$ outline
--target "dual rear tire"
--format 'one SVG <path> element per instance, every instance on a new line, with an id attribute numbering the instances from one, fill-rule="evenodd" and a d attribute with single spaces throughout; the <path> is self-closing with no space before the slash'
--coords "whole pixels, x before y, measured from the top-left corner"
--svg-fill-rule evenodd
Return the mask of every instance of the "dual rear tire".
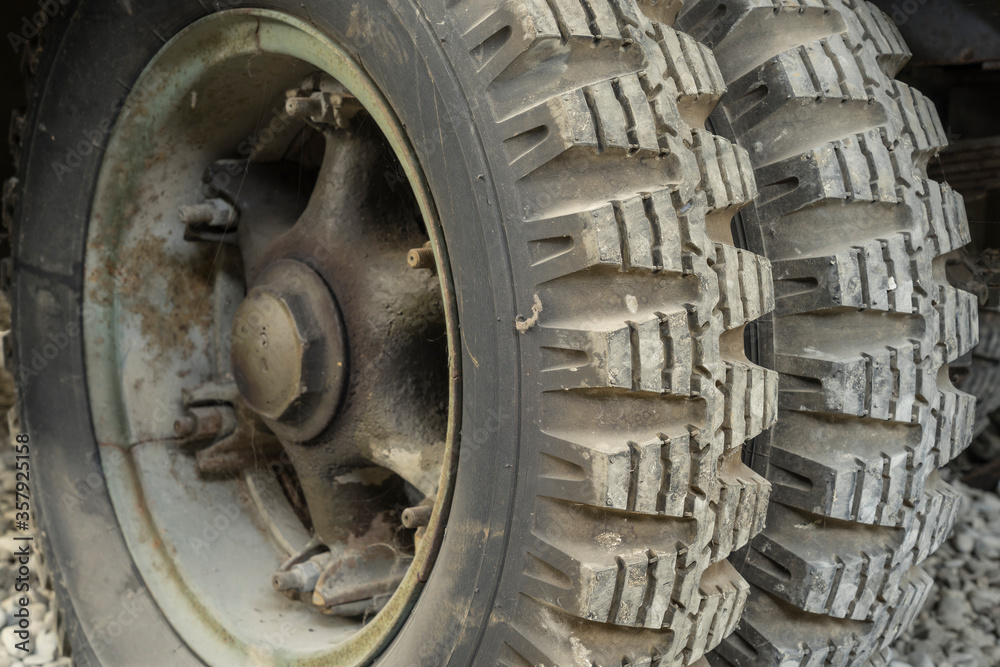
<path id="1" fill-rule="evenodd" d="M 926 176 L 926 162 L 946 140 L 933 107 L 918 93 L 892 79 L 909 54 L 884 15 L 855 0 L 648 2 L 641 0 L 460 1 L 381 4 L 271 2 L 268 9 L 308 23 L 353 57 L 381 90 L 423 169 L 447 248 L 461 325 L 462 432 L 446 531 L 436 563 L 407 616 L 357 659 L 391 664 L 630 665 L 763 664 L 862 664 L 879 656 L 919 610 L 930 583 L 917 564 L 947 536 L 959 498 L 934 472 L 968 444 L 973 403 L 947 381 L 947 364 L 976 343 L 975 302 L 944 280 L 943 257 L 969 240 L 961 198 Z M 14 235 L 15 370 L 25 427 L 33 438 L 41 517 L 71 647 L 78 664 L 202 663 L 205 659 L 145 583 L 152 575 L 135 565 L 114 490 L 85 481 L 106 462 L 93 430 L 105 409 L 89 400 L 88 365 L 114 362 L 89 358 L 80 334 L 39 370 L 31 366 L 38 341 L 83 322 L 91 207 L 103 158 L 96 149 L 66 173 L 52 168 L 88 129 L 113 127 L 120 100 L 168 40 L 212 12 L 195 0 L 163 7 L 80 0 L 48 32 L 22 144 Z M 144 601 L 128 633 L 109 638 L 109 614 L 123 599 Z M 294 638 L 276 653 L 295 660 Z M 109 537 L 98 552 L 90 541 L 96 532 Z"/>

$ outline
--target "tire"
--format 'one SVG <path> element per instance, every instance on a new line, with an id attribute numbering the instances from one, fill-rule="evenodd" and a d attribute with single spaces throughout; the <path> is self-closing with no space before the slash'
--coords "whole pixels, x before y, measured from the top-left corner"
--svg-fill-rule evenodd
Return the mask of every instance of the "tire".
<path id="1" fill-rule="evenodd" d="M 746 359 L 742 327 L 774 308 L 770 264 L 762 256 L 734 247 L 729 221 L 756 193 L 747 151 L 701 128 L 725 89 L 710 50 L 672 28 L 676 6 L 643 7 L 630 0 L 513 0 L 369 4 L 272 0 L 267 7 L 299 17 L 344 46 L 376 81 L 415 147 L 441 220 L 462 315 L 463 433 L 474 435 L 460 452 L 448 527 L 437 562 L 406 622 L 380 654 L 380 664 L 691 665 L 736 627 L 750 589 L 727 558 L 763 527 L 770 485 L 740 461 L 743 443 L 773 425 L 777 407 L 776 375 Z M 107 136 L 67 174 L 52 168 L 81 137 L 90 137 L 166 41 L 211 11 L 199 0 L 162 4 L 80 0 L 52 31 L 25 132 L 14 225 L 15 368 L 24 426 L 32 438 L 38 509 L 76 664 L 202 664 L 147 586 L 132 557 L 102 473 L 101 458 L 88 397 L 82 309 L 87 226 Z M 44 341 L 59 334 L 66 346 L 35 368 Z M 128 632 L 111 633 L 124 601 L 140 610 L 128 617 Z"/>
<path id="2" fill-rule="evenodd" d="M 1000 457 L 1000 433 L 997 428 L 1000 423 L 1000 313 L 997 309 L 1000 278 L 998 271 L 997 251 L 992 249 L 981 253 L 964 253 L 948 264 L 948 276 L 953 284 L 964 286 L 980 296 L 979 317 L 979 343 L 973 350 L 966 366 L 955 369 L 953 374 L 956 385 L 976 398 L 975 419 L 972 444 L 956 462 L 956 467 L 963 475 L 963 482 L 975 487 L 991 489 L 992 472 L 982 466 Z"/>
<path id="3" fill-rule="evenodd" d="M 984 309 L 979 312 L 980 323 L 979 330 L 980 342 L 973 352 L 970 366 L 961 383 L 963 390 L 977 398 L 974 438 L 959 469 L 973 477 L 980 466 L 1000 458 L 1000 396 L 997 391 L 1000 384 L 1000 313 Z M 981 481 L 989 486 L 990 475 Z M 971 480 L 962 478 L 967 484 Z"/>
<path id="4" fill-rule="evenodd" d="M 761 327 L 762 359 L 779 371 L 779 416 L 776 427 L 752 446 L 753 466 L 772 483 L 772 502 L 765 530 L 734 561 L 753 589 L 742 624 L 710 659 L 716 665 L 802 664 L 859 665 L 878 659 L 919 611 L 933 582 L 917 565 L 948 536 L 961 495 L 941 481 L 936 471 L 969 444 L 973 420 L 973 399 L 951 386 L 946 365 L 976 345 L 976 298 L 949 285 L 944 277 L 944 255 L 970 241 L 962 199 L 947 186 L 927 179 L 926 163 L 947 141 L 936 112 L 925 96 L 892 79 L 910 55 L 894 26 L 882 13 L 859 0 L 804 0 L 784 3 L 759 0 L 704 0 L 686 5 L 678 25 L 715 51 L 729 91 L 711 120 L 715 129 L 749 151 L 761 196 L 740 215 L 745 244 L 773 262 L 776 305 L 773 318 Z"/>

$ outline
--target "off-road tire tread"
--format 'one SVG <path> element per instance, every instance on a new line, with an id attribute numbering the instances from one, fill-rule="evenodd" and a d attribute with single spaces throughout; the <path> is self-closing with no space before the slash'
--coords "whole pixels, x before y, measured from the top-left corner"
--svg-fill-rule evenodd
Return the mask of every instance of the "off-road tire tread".
<path id="1" fill-rule="evenodd" d="M 748 153 L 700 128 L 726 90 L 711 50 L 668 25 L 649 18 L 634 0 L 514 0 L 500 5 L 482 0 L 462 0 L 453 4 L 467 50 L 480 60 L 481 90 L 474 92 L 492 111 L 524 214 L 507 230 L 512 249 L 527 256 L 534 292 L 522 295 L 525 305 L 517 325 L 524 354 L 538 360 L 529 377 L 540 389 L 540 459 L 533 532 L 527 546 L 519 612 L 502 662 L 510 665 L 573 664 L 584 654 L 594 664 L 689 665 L 697 662 L 735 628 L 750 589 L 725 558 L 763 528 L 770 485 L 741 462 L 742 443 L 773 425 L 777 410 L 776 374 L 719 345 L 724 335 L 740 336 L 743 326 L 774 309 L 770 263 L 751 252 L 734 248 L 728 222 L 757 195 Z M 539 81 L 548 58 L 570 62 L 556 80 Z M 574 67 L 575 57 L 582 58 L 597 49 L 604 55 L 600 67 Z M 610 422 L 598 417 L 607 408 L 628 413 Z M 531 80 L 534 95 L 522 95 Z"/>
<path id="2" fill-rule="evenodd" d="M 878 9 L 860 0 L 699 0 L 685 5 L 677 25 L 714 50 L 729 91 L 711 118 L 715 130 L 748 150 L 760 191 L 757 202 L 741 212 L 754 250 L 770 258 L 775 282 L 774 365 L 779 374 L 779 415 L 769 441 L 757 447 L 772 486 L 772 504 L 765 530 L 733 558 L 753 588 L 741 626 L 709 659 L 714 664 L 864 664 L 900 633 L 921 605 L 930 582 L 916 566 L 948 536 L 960 498 L 934 472 L 968 446 L 974 427 L 974 400 L 951 385 L 946 365 L 976 346 L 978 331 L 976 298 L 941 279 L 945 255 L 970 242 L 961 195 L 927 177 L 927 163 L 948 141 L 932 102 L 918 91 L 892 79 L 911 55 L 895 27 Z"/>

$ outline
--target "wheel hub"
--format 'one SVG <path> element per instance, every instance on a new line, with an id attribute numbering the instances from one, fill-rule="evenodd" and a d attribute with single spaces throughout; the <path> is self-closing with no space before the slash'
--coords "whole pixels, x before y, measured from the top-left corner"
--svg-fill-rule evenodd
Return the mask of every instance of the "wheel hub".
<path id="1" fill-rule="evenodd" d="M 340 402 L 347 376 L 345 335 L 335 299 L 319 275 L 302 262 L 287 259 L 277 261 L 265 269 L 236 312 L 232 330 L 231 360 L 235 382 L 244 400 L 279 436 L 301 442 L 317 436 L 333 417 Z"/>
<path id="2" fill-rule="evenodd" d="M 238 664 L 260 640 L 258 629 L 291 622 L 299 632 L 295 646 L 275 657 L 283 664 L 367 665 L 403 623 L 438 557 L 457 465 L 461 383 L 457 304 L 435 206 L 408 136 L 378 88 L 346 53 L 305 22 L 266 9 L 216 13 L 178 34 L 154 61 L 110 139 L 88 234 L 89 307 L 101 315 L 85 321 L 98 439 L 137 459 L 136 465 L 106 465 L 108 483 L 137 567 L 180 636 L 213 664 Z M 205 567 L 210 555 L 225 567 Z M 260 108 L 236 100 L 260 100 Z"/>

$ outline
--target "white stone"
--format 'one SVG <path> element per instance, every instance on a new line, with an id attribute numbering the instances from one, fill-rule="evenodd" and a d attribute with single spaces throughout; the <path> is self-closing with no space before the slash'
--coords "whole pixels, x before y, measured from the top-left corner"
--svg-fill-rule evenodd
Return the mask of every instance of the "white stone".
<path id="1" fill-rule="evenodd" d="M 13 658 L 20 658 L 26 655 L 25 652 L 19 650 L 16 645 L 20 640 L 15 634 L 16 627 L 9 626 L 0 630 L 0 643 L 8 655 Z"/>
<path id="2" fill-rule="evenodd" d="M 58 641 L 56 635 L 51 632 L 44 632 L 35 640 L 35 655 L 31 657 L 40 657 L 43 661 L 37 664 L 45 664 L 55 659 L 58 654 Z M 28 664 L 27 660 L 24 661 Z"/>

